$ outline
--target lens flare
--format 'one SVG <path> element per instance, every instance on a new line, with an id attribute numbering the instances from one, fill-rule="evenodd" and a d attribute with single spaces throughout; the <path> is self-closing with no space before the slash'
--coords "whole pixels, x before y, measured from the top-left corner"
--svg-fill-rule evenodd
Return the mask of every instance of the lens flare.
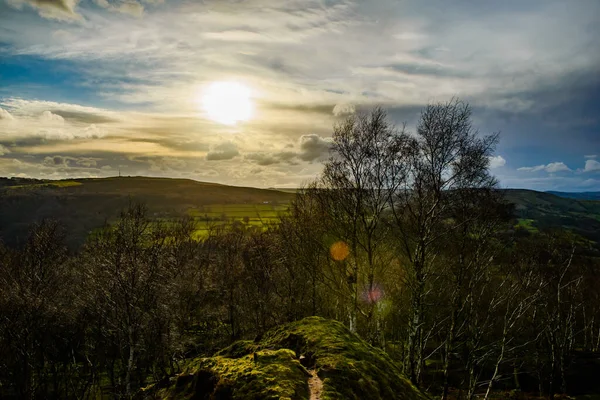
<path id="1" fill-rule="evenodd" d="M 340 261 L 341 261 L 347 258 L 350 252 L 349 246 L 343 241 L 336 241 L 330 248 L 330 254 L 333 260 Z"/>

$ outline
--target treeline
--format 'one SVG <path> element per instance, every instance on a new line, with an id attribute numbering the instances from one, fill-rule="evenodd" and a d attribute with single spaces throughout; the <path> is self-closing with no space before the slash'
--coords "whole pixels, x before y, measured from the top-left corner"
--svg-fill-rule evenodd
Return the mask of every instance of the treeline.
<path id="1" fill-rule="evenodd" d="M 18 248 L 0 248 L 0 398 L 143 398 L 146 385 L 169 383 L 169 378 L 180 371 L 185 358 L 210 354 L 240 338 L 255 338 L 275 325 L 314 315 L 340 320 L 372 344 L 386 350 L 416 385 L 443 398 L 488 397 L 493 390 L 534 391 L 549 397 L 574 390 L 573 369 L 578 354 L 600 350 L 599 262 L 593 244 L 562 231 L 533 234 L 513 228 L 512 207 L 504 201 L 488 168 L 498 136 L 480 136 L 472 129 L 469 106 L 457 100 L 424 108 L 414 135 L 392 126 L 381 109 L 350 117 L 334 128 L 331 155 L 320 178 L 301 191 L 279 223 L 262 230 L 241 225 L 213 227 L 205 238 L 194 238 L 195 224 L 191 218 L 169 223 L 152 221 L 143 205 L 131 204 L 117 221 L 92 235 L 78 254 L 69 253 L 64 244 L 64 233 L 56 222 L 44 221 L 33 227 L 28 241 Z"/>

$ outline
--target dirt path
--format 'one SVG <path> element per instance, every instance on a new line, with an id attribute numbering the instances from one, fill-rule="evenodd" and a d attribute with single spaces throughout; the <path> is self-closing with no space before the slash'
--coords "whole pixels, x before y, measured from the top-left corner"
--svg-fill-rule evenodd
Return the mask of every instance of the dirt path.
<path id="1" fill-rule="evenodd" d="M 311 376 L 308 380 L 309 391 L 310 395 L 309 400 L 321 400 L 321 395 L 323 388 L 323 384 L 321 379 L 319 378 L 315 369 L 311 369 L 310 372 Z"/>

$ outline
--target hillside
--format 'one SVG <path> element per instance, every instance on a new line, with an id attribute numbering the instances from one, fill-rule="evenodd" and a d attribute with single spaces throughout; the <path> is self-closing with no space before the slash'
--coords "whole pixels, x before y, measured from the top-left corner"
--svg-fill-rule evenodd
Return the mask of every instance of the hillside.
<path id="1" fill-rule="evenodd" d="M 549 191 L 545 193 L 553 194 L 553 195 L 565 198 L 575 199 L 582 200 L 600 200 L 600 192 L 565 192 L 553 191 Z"/>
<path id="2" fill-rule="evenodd" d="M 427 400 L 401 373 L 400 369 L 386 353 L 369 345 L 338 322 L 317 317 L 309 317 L 268 331 L 260 340 L 238 342 L 210 357 L 191 360 L 180 374 L 172 379 L 165 387 L 152 387 L 145 390 L 149 398 L 179 399 L 183 398 L 263 400 L 274 399 L 307 400 L 311 399 L 334 400 L 340 399 L 401 400 Z"/>
<path id="3" fill-rule="evenodd" d="M 13 244 L 24 240 L 28 228 L 31 224 L 44 218 L 51 218 L 59 220 L 65 225 L 67 233 L 67 241 L 71 247 L 76 247 L 82 243 L 89 232 L 103 225 L 104 221 L 114 219 L 131 199 L 146 203 L 152 216 L 156 218 L 171 218 L 194 214 L 194 210 L 200 210 L 209 205 L 234 205 L 285 204 L 291 200 L 294 195 L 273 190 L 231 186 L 180 179 L 137 177 L 116 177 L 97 179 L 77 179 L 58 181 L 47 181 L 27 179 L 12 179 L 0 178 L 0 236 L 3 241 Z"/>
<path id="4" fill-rule="evenodd" d="M 246 187 L 239 187 L 181 179 L 138 177 L 117 177 L 96 179 L 76 179 L 56 181 L 12 178 L 0 178 L 0 238 L 11 245 L 25 240 L 27 229 L 31 224 L 44 218 L 52 218 L 61 221 L 66 228 L 68 244 L 74 249 L 82 244 L 88 234 L 108 220 L 114 219 L 131 199 L 146 203 L 153 218 L 170 219 L 186 215 L 192 216 L 201 221 L 229 221 L 246 219 L 247 223 L 254 225 L 276 219 L 278 215 L 295 196 L 296 189 L 262 189 Z M 505 189 L 506 199 L 515 204 L 517 223 L 531 231 L 555 227 L 566 228 L 590 240 L 600 243 L 600 201 L 584 200 L 562 197 L 546 192 L 517 189 Z"/>
<path id="5" fill-rule="evenodd" d="M 521 225 L 533 231 L 537 230 L 562 227 L 593 241 L 600 243 L 600 201 L 582 200 L 561 197 L 545 192 L 517 189 L 505 189 L 504 193 L 507 200 L 515 204 L 515 213 Z"/>

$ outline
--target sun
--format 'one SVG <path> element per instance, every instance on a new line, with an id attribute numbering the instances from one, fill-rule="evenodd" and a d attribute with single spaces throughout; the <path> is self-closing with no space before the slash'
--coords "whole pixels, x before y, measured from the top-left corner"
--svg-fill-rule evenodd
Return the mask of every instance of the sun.
<path id="1" fill-rule="evenodd" d="M 251 96 L 251 90 L 243 84 L 236 82 L 222 81 L 212 83 L 205 88 L 201 95 L 201 106 L 209 118 L 214 121 L 222 124 L 233 125 L 241 121 L 247 121 L 252 117 L 253 111 L 253 104 Z"/>

